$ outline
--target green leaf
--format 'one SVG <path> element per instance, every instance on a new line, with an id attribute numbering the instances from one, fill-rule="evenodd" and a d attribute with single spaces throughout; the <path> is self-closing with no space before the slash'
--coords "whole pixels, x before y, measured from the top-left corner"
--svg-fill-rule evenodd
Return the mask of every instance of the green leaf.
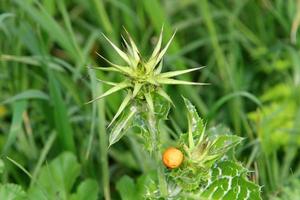
<path id="1" fill-rule="evenodd" d="M 170 108 L 170 102 L 163 97 L 164 96 L 158 95 L 153 95 L 154 106 L 155 116 L 159 119 L 165 120 L 167 119 Z"/>
<path id="2" fill-rule="evenodd" d="M 149 172 L 139 177 L 135 180 L 128 176 L 124 176 L 117 182 L 116 187 L 120 195 L 122 200 L 129 200 L 154 199 L 158 199 L 158 193 L 157 195 L 158 188 L 156 182 L 157 184 L 157 177 L 155 171 L 151 171 L 149 174 Z"/>
<path id="3" fill-rule="evenodd" d="M 126 63 L 130 65 L 131 64 L 130 60 L 127 55 L 126 53 L 125 53 L 121 50 L 112 42 L 103 34 L 102 34 L 104 37 L 111 45 L 114 49 Z"/>
<path id="4" fill-rule="evenodd" d="M 137 110 L 133 105 L 128 112 L 124 113 L 123 117 L 116 122 L 112 129 L 110 133 L 109 140 L 109 147 L 120 140 L 123 137 L 127 130 L 131 125 L 131 124 L 133 117 L 137 111 Z"/>
<path id="5" fill-rule="evenodd" d="M 221 161 L 216 164 L 210 171 L 211 176 L 202 192 L 201 196 L 208 199 L 215 200 L 223 200 L 242 199 L 261 200 L 260 193 L 260 187 L 252 182 L 249 181 L 246 176 L 247 170 L 237 163 L 232 161 L 226 160 L 225 161 Z"/>
<path id="6" fill-rule="evenodd" d="M 132 51 L 132 55 L 136 61 L 140 60 L 140 56 L 139 56 L 140 54 L 138 49 L 135 43 L 130 35 L 126 29 L 124 28 L 125 31 L 130 43 Z"/>
<path id="7" fill-rule="evenodd" d="M 36 182 L 36 184 L 33 184 L 29 191 L 29 196 L 33 199 L 45 199 L 45 195 L 49 199 L 58 199 L 67 200 L 70 194 L 72 188 L 76 180 L 80 173 L 80 166 L 76 158 L 73 154 L 69 152 L 65 152 L 60 155 L 48 164 L 42 167 Z"/>
<path id="8" fill-rule="evenodd" d="M 216 154 L 224 152 L 226 152 L 238 144 L 244 139 L 240 137 L 235 135 L 219 135 L 214 139 L 212 144 L 210 148 L 211 153 Z"/>
<path id="9" fill-rule="evenodd" d="M 119 107 L 118 111 L 117 112 L 108 126 L 109 128 L 111 125 L 119 116 L 124 110 L 128 104 L 132 97 L 132 92 L 130 91 L 128 91 L 128 93 L 124 99 Z"/>
<path id="10" fill-rule="evenodd" d="M 137 191 L 136 186 L 133 179 L 128 176 L 124 176 L 117 182 L 116 187 L 120 195 L 122 200 L 138 200 L 136 193 Z"/>
<path id="11" fill-rule="evenodd" d="M 39 90 L 29 89 L 31 90 L 27 90 L 20 93 L 7 99 L 0 104 L 6 104 L 14 102 L 18 100 L 35 99 L 49 100 L 49 96 L 43 92 Z"/>
<path id="12" fill-rule="evenodd" d="M 88 104 L 100 99 L 112 94 L 122 89 L 129 87 L 131 85 L 127 82 L 125 81 L 120 83 L 119 83 L 102 94 L 94 99 L 86 103 L 87 104 Z"/>
<path id="13" fill-rule="evenodd" d="M 204 132 L 205 128 L 203 121 L 199 116 L 196 109 L 189 100 L 183 97 L 185 105 L 187 109 L 188 127 L 188 143 L 190 148 L 195 148 L 193 147 L 203 141 L 204 136 Z"/>
<path id="14" fill-rule="evenodd" d="M 198 67 L 196 68 L 188 69 L 184 70 L 174 71 L 162 73 L 159 75 L 158 76 L 162 78 L 169 78 L 180 75 L 187 73 L 188 73 L 198 70 L 205 68 L 203 67 Z"/>
<path id="15" fill-rule="evenodd" d="M 17 101 L 13 103 L 13 116 L 9 132 L 5 145 L 2 151 L 3 154 L 6 154 L 9 150 L 11 146 L 15 143 L 18 133 L 19 135 L 22 131 L 22 124 L 23 120 L 22 118 L 23 114 L 27 108 L 27 101 L 25 100 L 20 100 L 22 101 Z"/>
<path id="16" fill-rule="evenodd" d="M 168 101 L 170 102 L 168 103 L 171 103 L 175 108 L 175 106 L 172 100 L 168 94 L 161 88 L 158 88 L 157 93 L 158 94 Z"/>
<path id="17" fill-rule="evenodd" d="M 171 43 L 176 33 L 176 31 L 175 31 L 167 43 L 164 48 L 160 50 L 157 56 L 157 58 L 155 64 L 152 66 L 156 66 L 163 57 L 169 47 L 169 46 Z"/>
<path id="18" fill-rule="evenodd" d="M 0 175 L 4 172 L 5 166 L 5 165 L 2 159 L 0 159 Z"/>
<path id="19" fill-rule="evenodd" d="M 148 109 L 149 107 L 150 112 L 154 112 L 154 105 L 152 97 L 153 96 L 149 93 L 145 93 L 144 95 L 147 103 L 148 105 Z"/>
<path id="20" fill-rule="evenodd" d="M 18 7 L 25 11 L 34 21 L 42 27 L 45 32 L 62 46 L 75 60 L 78 59 L 78 55 L 72 43 L 72 42 L 64 28 L 46 11 L 44 7 L 42 7 L 40 3 L 38 8 L 28 1 L 18 0 L 13 1 L 18 5 Z"/>
<path id="21" fill-rule="evenodd" d="M 49 86 L 50 92 L 51 102 L 53 106 L 54 118 L 57 134 L 59 142 L 61 146 L 64 150 L 67 150 L 75 152 L 75 145 L 73 135 L 73 130 L 67 113 L 67 109 L 66 104 L 62 96 L 62 89 L 55 75 L 52 70 L 48 69 L 49 82 Z"/>
<path id="22" fill-rule="evenodd" d="M 133 91 L 132 98 L 136 97 L 136 96 L 140 90 L 143 85 L 144 84 L 139 83 L 135 83 Z"/>
<path id="23" fill-rule="evenodd" d="M 96 181 L 91 179 L 87 179 L 81 183 L 80 184 L 77 189 L 77 192 L 74 194 L 72 196 L 70 200 L 97 200 L 98 198 L 99 187 Z"/>
<path id="24" fill-rule="evenodd" d="M 26 194 L 22 188 L 21 186 L 14 184 L 0 184 L 0 199 L 3 200 L 25 200 L 27 199 Z"/>
<path id="25" fill-rule="evenodd" d="M 158 54 L 161 48 L 162 40 L 163 31 L 163 27 L 162 26 L 161 30 L 157 43 L 155 47 L 149 60 L 154 59 Z"/>
<path id="26" fill-rule="evenodd" d="M 181 80 L 179 80 L 168 78 L 157 77 L 157 79 L 156 79 L 159 84 L 163 84 L 176 85 L 209 85 L 209 83 L 203 83 L 193 82 Z"/>
<path id="27" fill-rule="evenodd" d="M 100 67 L 96 67 L 96 69 L 98 69 L 106 71 L 117 71 L 127 74 L 131 74 L 132 72 L 132 70 L 128 67 L 115 64 L 110 61 L 104 57 L 100 54 L 96 52 L 97 55 L 111 65 L 113 66 L 111 67 L 105 67 L 107 68 Z M 111 68 L 115 70 L 110 70 L 108 69 L 112 69 Z"/>

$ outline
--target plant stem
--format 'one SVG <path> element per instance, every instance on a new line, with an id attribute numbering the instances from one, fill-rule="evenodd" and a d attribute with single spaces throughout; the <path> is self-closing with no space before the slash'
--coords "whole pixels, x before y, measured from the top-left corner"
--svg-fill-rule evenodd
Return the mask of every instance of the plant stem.
<path id="1" fill-rule="evenodd" d="M 157 164 L 158 165 L 157 170 L 158 179 L 159 183 L 159 187 L 160 193 L 162 197 L 166 197 L 168 196 L 168 192 L 166 180 L 165 179 L 164 170 L 161 159 L 160 144 L 159 134 L 158 121 L 156 118 L 154 113 L 150 111 L 148 116 L 148 120 L 149 130 L 152 138 L 153 144 L 154 157 Z"/>

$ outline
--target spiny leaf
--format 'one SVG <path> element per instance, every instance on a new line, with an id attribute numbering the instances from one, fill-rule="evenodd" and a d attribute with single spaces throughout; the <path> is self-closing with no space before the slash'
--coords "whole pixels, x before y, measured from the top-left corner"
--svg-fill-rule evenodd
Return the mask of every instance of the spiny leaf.
<path id="1" fill-rule="evenodd" d="M 137 111 L 138 110 L 134 107 L 131 107 L 130 110 L 130 112 L 125 113 L 125 114 L 114 126 L 111 131 L 109 138 L 109 147 L 120 140 L 124 135 L 126 133 L 126 129 L 130 126 L 131 122 L 131 121 L 133 118 L 133 117 Z"/>
<path id="2" fill-rule="evenodd" d="M 132 50 L 133 56 L 136 61 L 139 61 L 140 60 L 140 56 L 139 56 L 140 54 L 138 49 L 135 43 L 128 32 L 125 28 L 126 27 L 123 27 L 130 42 L 130 43 Z"/>
<path id="3" fill-rule="evenodd" d="M 108 63 L 114 67 L 117 71 L 122 72 L 128 74 L 132 73 L 131 69 L 128 67 L 122 66 L 115 64 L 108 60 L 100 54 L 96 52 L 96 54 Z M 99 67 L 98 69 L 100 69 Z"/>
<path id="4" fill-rule="evenodd" d="M 176 31 L 175 31 L 170 39 L 166 45 L 160 52 L 157 57 L 156 62 L 154 66 L 156 66 L 158 63 L 162 58 L 166 52 L 174 37 L 176 33 Z"/>
<path id="5" fill-rule="evenodd" d="M 228 160 L 224 160 L 217 163 L 210 171 L 210 178 L 207 183 L 205 188 L 202 189 L 201 193 L 201 197 L 213 200 L 233 200 L 231 199 L 261 200 L 260 193 L 260 187 L 254 183 L 249 181 L 246 176 L 247 170 L 239 164 L 233 161 Z"/>
<path id="6" fill-rule="evenodd" d="M 159 63 L 159 64 L 157 68 L 154 72 L 155 76 L 156 75 L 160 74 L 163 66 L 163 58 Z"/>
<path id="7" fill-rule="evenodd" d="M 215 138 L 211 146 L 211 152 L 215 154 L 217 154 L 221 152 L 226 151 L 227 153 L 227 151 L 235 146 L 241 142 L 244 139 L 240 137 L 235 135 L 218 135 L 216 139 Z"/>
<path id="8" fill-rule="evenodd" d="M 199 70 L 205 67 L 197 67 L 199 68 L 195 68 L 184 70 L 175 71 L 167 72 L 160 74 L 159 77 L 164 78 L 168 78 L 180 75 L 194 71 Z"/>
<path id="9" fill-rule="evenodd" d="M 209 83 L 202 83 L 194 82 L 179 80 L 167 78 L 161 78 L 159 77 L 156 79 L 158 83 L 163 84 L 168 84 L 183 85 L 209 85 Z"/>
<path id="10" fill-rule="evenodd" d="M 136 59 L 135 56 L 134 50 L 132 48 L 128 43 L 124 37 L 122 36 L 121 36 L 123 41 L 124 41 L 126 47 L 129 54 L 127 54 L 131 64 L 130 66 L 134 67 L 135 69 L 136 67 L 139 59 Z"/>
<path id="11" fill-rule="evenodd" d="M 204 125 L 202 120 L 199 116 L 196 109 L 189 100 L 183 97 L 185 105 L 187 109 L 188 127 L 188 134 L 189 146 L 190 148 L 194 148 L 195 143 L 194 139 L 195 137 L 200 138 L 201 138 L 201 142 L 204 135 L 203 129 L 204 131 Z"/>
<path id="12" fill-rule="evenodd" d="M 113 67 L 98 67 L 88 66 L 88 68 L 93 69 L 105 71 L 118 72 L 119 72 L 121 71 Z"/>
<path id="13" fill-rule="evenodd" d="M 97 77 L 97 81 L 101 82 L 108 85 L 115 86 L 119 83 L 117 83 L 108 81 L 102 80 L 98 78 Z"/>
<path id="14" fill-rule="evenodd" d="M 131 85 L 127 82 L 125 81 L 120 83 L 119 83 L 110 89 L 106 91 L 106 92 L 94 99 L 86 103 L 87 104 L 88 104 L 100 99 L 109 95 L 122 89 L 129 87 Z"/>
<path id="15" fill-rule="evenodd" d="M 159 53 L 161 49 L 162 40 L 163 28 L 164 27 L 162 27 L 158 41 L 155 47 L 151 56 L 145 65 L 147 70 L 147 72 L 149 72 L 154 69 L 157 64 L 158 62 L 159 64 L 158 56 L 159 58 Z M 162 67 L 161 65 L 160 67 Z"/>
<path id="16" fill-rule="evenodd" d="M 162 42 L 163 28 L 164 27 L 162 27 L 159 37 L 159 38 L 155 47 L 151 56 L 149 60 L 155 59 L 153 58 L 156 57 L 158 54 L 160 50 Z"/>
<path id="17" fill-rule="evenodd" d="M 128 91 L 128 93 L 122 102 L 117 112 L 108 126 L 109 128 L 111 125 L 118 117 L 126 107 L 131 99 L 132 97 L 132 92 L 130 91 Z"/>
<path id="18" fill-rule="evenodd" d="M 151 94 L 149 93 L 147 93 L 144 95 L 147 103 L 151 112 L 154 112 L 154 106 Z"/>
<path id="19" fill-rule="evenodd" d="M 138 83 L 137 82 L 134 86 L 133 92 L 132 97 L 133 95 L 133 98 L 137 95 L 143 85 L 144 84 Z"/>
<path id="20" fill-rule="evenodd" d="M 175 106 L 172 100 L 168 94 L 161 88 L 158 88 L 157 93 L 164 98 L 175 107 Z"/>
<path id="21" fill-rule="evenodd" d="M 125 53 L 121 50 L 112 42 L 103 34 L 102 34 L 104 37 L 111 45 L 116 51 L 124 61 L 130 65 L 131 64 L 130 60 L 127 55 L 126 53 Z"/>

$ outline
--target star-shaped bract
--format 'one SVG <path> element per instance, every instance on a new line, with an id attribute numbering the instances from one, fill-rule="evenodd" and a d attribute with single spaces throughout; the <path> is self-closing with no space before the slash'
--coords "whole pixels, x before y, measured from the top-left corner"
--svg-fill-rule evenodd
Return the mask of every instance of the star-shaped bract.
<path id="1" fill-rule="evenodd" d="M 150 57 L 147 61 L 144 61 L 135 43 L 126 30 L 125 30 L 128 40 L 127 40 L 122 36 L 124 42 L 127 49 L 126 53 L 119 48 L 104 35 L 105 38 L 111 45 L 118 54 L 126 63 L 124 66 L 113 63 L 97 53 L 96 54 L 112 66 L 110 67 L 96 67 L 96 69 L 121 73 L 126 77 L 124 81 L 117 83 L 100 80 L 98 80 L 113 87 L 108 90 L 101 95 L 90 101 L 88 103 L 101 99 L 111 94 L 123 89 L 127 89 L 128 93 L 121 104 L 117 112 L 113 118 L 109 126 L 117 119 L 133 98 L 138 97 L 146 101 L 151 112 L 155 111 L 151 93 L 154 92 L 160 95 L 172 104 L 174 104 L 167 93 L 162 89 L 162 85 L 168 85 L 172 84 L 179 85 L 207 85 L 207 83 L 199 83 L 173 79 L 174 77 L 204 68 L 202 67 L 161 73 L 163 62 L 163 57 L 171 43 L 175 35 L 175 31 L 171 38 L 163 48 L 162 45 L 162 41 L 163 29 L 162 29 L 156 45 Z"/>

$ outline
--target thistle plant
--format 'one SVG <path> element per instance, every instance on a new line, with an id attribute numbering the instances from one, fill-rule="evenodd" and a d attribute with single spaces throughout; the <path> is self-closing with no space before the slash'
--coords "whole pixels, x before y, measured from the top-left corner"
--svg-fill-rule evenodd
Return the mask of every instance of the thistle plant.
<path id="1" fill-rule="evenodd" d="M 171 155 L 175 152 L 181 158 L 173 160 L 164 158 L 163 160 L 168 169 L 162 163 L 162 153 L 160 137 L 159 121 L 167 119 L 170 107 L 174 105 L 170 97 L 163 89 L 163 85 L 207 85 L 207 83 L 200 83 L 174 79 L 174 77 L 191 72 L 202 69 L 203 67 L 167 72 L 162 72 L 163 62 L 163 58 L 175 34 L 175 32 L 164 47 L 162 46 L 163 30 L 161 32 L 156 45 L 149 59 L 145 60 L 141 55 L 135 43 L 125 29 L 126 37 L 122 37 L 124 43 L 126 47 L 126 51 L 121 50 L 105 36 L 104 36 L 116 52 L 124 61 L 125 65 L 115 64 L 98 54 L 103 59 L 112 66 L 108 67 L 96 67 L 100 70 L 121 73 L 125 79 L 119 83 L 111 82 L 99 79 L 100 82 L 113 86 L 108 90 L 88 103 L 90 103 L 122 90 L 126 90 L 126 95 L 113 118 L 107 127 L 110 129 L 109 146 L 117 142 L 124 136 L 128 129 L 135 127 L 139 128 L 145 147 L 153 156 L 157 164 L 158 186 L 154 185 L 144 196 L 145 199 L 157 199 L 161 198 L 168 199 L 234 199 L 232 195 L 246 199 L 260 199 L 259 187 L 247 180 L 247 170 L 231 159 L 226 158 L 226 153 L 243 140 L 240 137 L 225 133 L 209 134 L 213 130 L 207 130 L 203 120 L 199 117 L 195 108 L 188 100 L 184 98 L 185 103 L 188 111 L 188 122 L 189 126 L 188 133 L 181 135 L 176 148 L 170 148 L 163 155 Z"/>

